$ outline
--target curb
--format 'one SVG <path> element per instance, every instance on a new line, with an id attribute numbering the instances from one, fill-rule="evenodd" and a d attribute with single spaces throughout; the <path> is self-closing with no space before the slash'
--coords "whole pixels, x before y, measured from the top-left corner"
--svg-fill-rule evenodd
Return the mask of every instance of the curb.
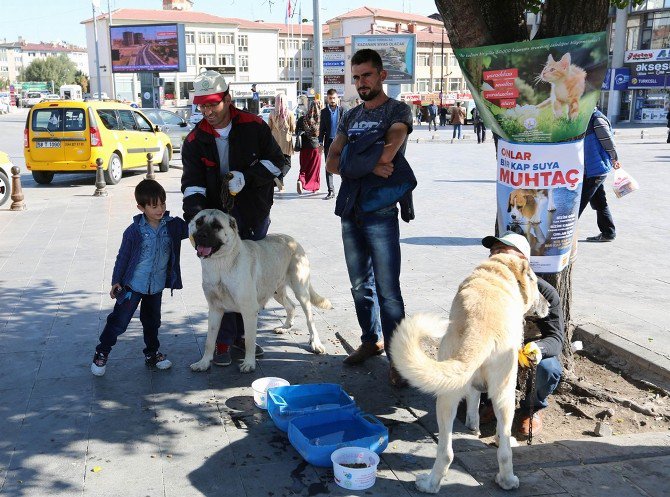
<path id="1" fill-rule="evenodd" d="M 629 364 L 643 371 L 650 372 L 660 377 L 666 382 L 670 383 L 670 359 L 649 349 L 635 343 L 605 329 L 591 323 L 587 323 L 582 325 L 578 325 L 573 335 L 591 344 L 606 350 Z"/>

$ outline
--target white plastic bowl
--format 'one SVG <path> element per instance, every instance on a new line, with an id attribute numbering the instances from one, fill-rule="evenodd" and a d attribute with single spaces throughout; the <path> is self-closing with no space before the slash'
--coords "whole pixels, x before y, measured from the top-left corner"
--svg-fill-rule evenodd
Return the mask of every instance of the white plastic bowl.
<path id="1" fill-rule="evenodd" d="M 373 486 L 376 480 L 376 473 L 380 458 L 376 453 L 368 449 L 359 447 L 344 447 L 334 451 L 331 456 L 331 460 L 333 463 L 334 481 L 341 487 L 352 490 L 361 490 L 369 488 Z M 351 468 L 342 465 L 344 464 L 362 464 L 367 466 L 363 468 Z"/>
<path id="2" fill-rule="evenodd" d="M 252 384 L 253 395 L 256 406 L 263 409 L 267 409 L 267 391 L 269 388 L 281 386 L 287 386 L 291 384 L 288 381 L 284 379 L 276 377 L 266 377 L 255 380 Z"/>

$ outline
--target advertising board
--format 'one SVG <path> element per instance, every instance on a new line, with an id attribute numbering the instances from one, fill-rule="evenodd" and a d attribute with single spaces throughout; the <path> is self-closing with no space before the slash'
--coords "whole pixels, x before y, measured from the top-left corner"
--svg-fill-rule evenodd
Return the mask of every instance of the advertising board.
<path id="1" fill-rule="evenodd" d="M 148 24 L 146 25 L 115 25 L 110 27 L 112 71 L 116 73 L 149 72 L 186 72 L 185 37 L 184 24 Z"/>

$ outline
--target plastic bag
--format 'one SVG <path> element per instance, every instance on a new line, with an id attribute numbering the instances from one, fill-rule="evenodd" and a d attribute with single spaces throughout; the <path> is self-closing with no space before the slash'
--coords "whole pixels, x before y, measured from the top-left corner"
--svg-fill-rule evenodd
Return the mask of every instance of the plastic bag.
<path id="1" fill-rule="evenodd" d="M 639 184 L 631 175 L 624 171 L 624 169 L 620 167 L 614 171 L 614 178 L 613 189 L 616 196 L 620 198 L 634 191 L 639 189 Z"/>

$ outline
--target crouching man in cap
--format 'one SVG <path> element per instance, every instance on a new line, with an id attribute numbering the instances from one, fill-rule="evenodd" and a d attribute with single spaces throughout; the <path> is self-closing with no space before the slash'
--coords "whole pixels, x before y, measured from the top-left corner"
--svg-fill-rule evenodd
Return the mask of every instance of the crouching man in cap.
<path id="1" fill-rule="evenodd" d="M 518 422 L 518 432 L 522 435 L 536 434 L 540 433 L 542 426 L 541 410 L 548 406 L 548 397 L 557 388 L 562 372 L 562 367 L 559 358 L 562 351 L 564 336 L 563 314 L 559 295 L 555 288 L 541 278 L 538 278 L 538 289 L 549 304 L 549 313 L 545 318 L 535 318 L 535 323 L 541 336 L 537 340 L 527 341 L 519 355 L 520 367 L 536 367 L 536 393 L 527 392 L 521 403 L 521 410 Z M 490 250 L 490 256 L 502 253 L 511 254 L 530 261 L 531 251 L 529 243 L 524 236 L 508 231 L 499 237 L 489 236 L 482 239 L 482 245 Z M 480 418 L 481 423 L 490 422 L 493 418 L 493 411 L 489 404 L 481 411 Z M 532 419 L 530 415 L 531 406 L 533 411 Z"/>
<path id="2" fill-rule="evenodd" d="M 210 208 L 222 210 L 236 218 L 241 239 L 258 240 L 265 238 L 270 224 L 270 210 L 273 203 L 274 179 L 280 175 L 280 169 L 284 162 L 282 151 L 272 136 L 270 129 L 261 118 L 254 114 L 237 109 L 232 103 L 228 85 L 223 75 L 215 71 L 207 71 L 197 76 L 194 82 L 195 93 L 193 102 L 203 114 L 203 118 L 186 138 L 182 148 L 183 171 L 181 185 L 183 200 L 184 219 L 188 222 L 201 210 Z M 222 320 L 213 362 L 217 365 L 226 366 L 232 363 L 230 347 L 244 349 L 244 329 L 241 315 L 236 313 L 226 313 Z M 229 180 L 228 189 L 235 199 L 232 208 L 223 205 L 221 193 L 224 175 L 230 173 L 234 176 Z M 256 344 L 256 357 L 263 355 L 263 349 Z"/>

